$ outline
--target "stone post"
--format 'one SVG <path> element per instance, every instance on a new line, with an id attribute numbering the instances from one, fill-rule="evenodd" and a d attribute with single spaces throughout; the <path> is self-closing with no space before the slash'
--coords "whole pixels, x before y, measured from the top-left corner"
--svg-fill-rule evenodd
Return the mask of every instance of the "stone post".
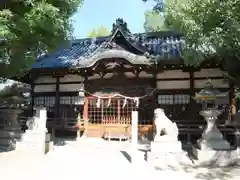
<path id="1" fill-rule="evenodd" d="M 81 131 L 82 125 L 80 113 L 78 113 L 77 122 L 77 135 L 76 139 L 78 142 L 81 138 Z"/>
<path id="2" fill-rule="evenodd" d="M 77 135 L 76 140 L 77 141 L 81 140 L 81 136 L 80 133 L 81 135 L 80 127 L 77 131 Z"/>
<path id="3" fill-rule="evenodd" d="M 35 117 L 36 117 L 38 118 L 37 127 L 38 130 L 43 132 L 46 133 L 46 129 L 47 117 L 47 111 L 45 107 L 37 107 L 36 109 L 36 113 Z"/>
<path id="4" fill-rule="evenodd" d="M 137 152 L 138 136 L 138 111 L 132 111 L 131 118 L 132 116 L 132 122 L 131 137 L 132 142 L 131 143 L 132 148 L 131 161 L 133 165 L 136 161 Z"/>
<path id="5" fill-rule="evenodd" d="M 84 119 L 84 126 L 83 124 L 84 128 L 84 131 L 82 137 L 82 138 L 86 138 L 88 133 L 88 120 L 86 119 Z"/>
<path id="6" fill-rule="evenodd" d="M 47 128 L 46 130 L 47 116 L 47 111 L 45 107 L 37 107 L 36 109 L 36 113 L 35 117 L 37 118 L 36 127 L 38 129 L 34 130 L 36 129 L 32 130 L 34 131 L 38 134 L 39 138 L 39 142 L 35 142 L 39 144 L 39 150 L 40 154 L 45 154 L 45 146 L 46 136 Z"/>
<path id="7" fill-rule="evenodd" d="M 240 156 L 240 133 L 239 126 L 235 132 L 236 141 L 236 145 L 237 155 Z"/>

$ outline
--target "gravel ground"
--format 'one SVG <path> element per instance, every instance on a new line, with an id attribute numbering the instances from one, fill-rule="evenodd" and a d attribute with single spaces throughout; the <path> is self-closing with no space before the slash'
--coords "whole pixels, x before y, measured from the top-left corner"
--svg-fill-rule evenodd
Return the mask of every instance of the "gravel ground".
<path id="1" fill-rule="evenodd" d="M 63 143 L 62 146 L 58 146 L 51 152 L 44 156 L 39 156 L 37 157 L 30 154 L 26 155 L 19 152 L 0 153 L 0 180 L 28 180 L 57 179 L 59 180 L 64 179 L 75 178 L 87 180 L 102 179 L 106 180 L 111 179 L 117 180 L 128 179 L 147 179 L 152 178 L 156 179 L 163 178 L 182 180 L 240 180 L 240 167 L 230 168 L 195 168 L 185 167 L 181 169 L 174 169 L 160 170 L 156 171 L 149 167 L 145 161 L 140 160 L 133 165 L 131 164 L 119 149 L 124 147 L 124 151 L 128 152 L 127 147 L 127 143 L 120 145 L 117 143 L 108 143 L 101 141 L 96 142 L 95 140 L 90 140 L 92 141 L 72 142 Z"/>

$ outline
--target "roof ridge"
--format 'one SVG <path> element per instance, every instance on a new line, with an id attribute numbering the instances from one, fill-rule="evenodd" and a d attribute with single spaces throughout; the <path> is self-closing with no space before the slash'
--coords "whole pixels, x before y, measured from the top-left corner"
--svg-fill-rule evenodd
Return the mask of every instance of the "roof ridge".
<path id="1" fill-rule="evenodd" d="M 163 31 L 151 32 L 135 33 L 130 33 L 134 36 L 145 35 L 143 36 L 149 37 L 166 36 L 183 36 L 183 34 L 175 31 L 169 30 L 161 30 Z M 88 37 L 83 38 L 79 38 L 71 40 L 71 43 L 76 44 L 74 43 L 79 43 L 79 41 L 89 40 L 89 41 L 94 39 L 95 40 L 104 40 L 104 39 L 106 40 L 114 35 L 112 34 L 108 35 L 110 36 L 101 36 L 92 38 Z"/>

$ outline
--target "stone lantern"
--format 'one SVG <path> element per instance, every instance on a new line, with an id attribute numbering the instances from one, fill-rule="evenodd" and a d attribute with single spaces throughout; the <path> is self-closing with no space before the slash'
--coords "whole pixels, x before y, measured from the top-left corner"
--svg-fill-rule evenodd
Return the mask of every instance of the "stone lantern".
<path id="1" fill-rule="evenodd" d="M 19 119 L 19 114 L 23 112 L 22 108 L 22 104 L 26 103 L 24 102 L 26 101 L 21 98 L 16 96 L 12 96 L 4 99 L 4 104 L 1 106 L 0 111 L 2 117 L 3 125 L 3 129 L 0 130 L 0 138 L 1 136 L 0 146 L 1 146 L 9 150 L 15 149 L 15 146 L 16 140 L 20 139 L 22 132 Z"/>
<path id="2" fill-rule="evenodd" d="M 202 110 L 198 113 L 203 116 L 207 124 L 202 134 L 202 136 L 197 142 L 197 147 L 193 146 L 193 152 L 195 156 L 198 160 L 195 164 L 199 163 L 201 165 L 205 165 L 226 166 L 230 165 L 234 163 L 237 156 L 237 152 L 231 149 L 229 142 L 224 139 L 222 134 L 216 125 L 216 121 L 218 120 L 218 116 L 224 111 L 219 109 L 217 101 L 221 99 L 226 97 L 229 93 L 222 93 L 217 89 L 213 87 L 213 86 L 210 80 L 201 91 L 195 95 L 194 99 L 202 104 Z"/>
<path id="3" fill-rule="evenodd" d="M 218 108 L 217 100 L 224 98 L 229 94 L 227 93 L 223 93 L 218 90 L 218 89 L 214 88 L 210 80 L 206 83 L 206 84 L 204 88 L 198 93 L 196 93 L 194 99 L 198 101 L 202 104 L 202 110 L 198 113 L 202 116 L 203 116 L 207 124 L 202 134 L 202 137 L 198 140 L 197 144 L 200 149 L 205 150 L 216 150 L 229 149 L 230 145 L 227 141 L 223 139 L 223 136 L 219 129 L 217 128 L 216 124 L 217 118 L 221 115 L 223 111 L 222 110 Z"/>

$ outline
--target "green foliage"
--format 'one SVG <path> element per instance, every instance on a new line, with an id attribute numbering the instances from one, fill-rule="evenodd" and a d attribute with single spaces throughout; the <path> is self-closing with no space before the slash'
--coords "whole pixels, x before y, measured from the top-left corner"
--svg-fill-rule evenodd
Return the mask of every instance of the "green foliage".
<path id="1" fill-rule="evenodd" d="M 102 25 L 100 27 L 96 29 L 94 28 L 88 35 L 89 38 L 93 38 L 97 37 L 106 36 L 110 35 L 110 31 Z"/>
<path id="2" fill-rule="evenodd" d="M 183 57 L 186 64 L 198 66 L 202 62 L 208 59 L 213 59 L 218 60 L 222 64 L 226 71 L 226 76 L 230 79 L 235 81 L 240 86 L 240 15 L 240 0 L 223 1 L 215 0 L 165 0 L 164 10 L 165 24 L 171 29 L 181 33 L 184 35 L 185 43 L 183 51 Z M 155 0 L 157 4 L 163 0 Z"/>
<path id="3" fill-rule="evenodd" d="M 146 32 L 155 32 L 163 30 L 167 30 L 168 29 L 166 25 L 165 24 L 165 19 L 163 13 L 159 12 L 161 11 L 155 10 L 150 10 L 146 11 L 144 15 L 145 15 L 145 17 L 144 28 Z"/>
<path id="4" fill-rule="evenodd" d="M 65 42 L 71 34 L 72 28 L 70 18 L 76 11 L 78 7 L 82 4 L 82 0 L 43 0 L 5 0 L 0 2 L 0 36 L 3 40 L 0 40 L 0 77 L 5 77 L 18 76 L 27 71 L 35 60 L 37 56 L 45 52 L 53 51 L 59 44 Z"/>
<path id="5" fill-rule="evenodd" d="M 213 0 L 171 0 L 171 3 L 168 4 L 166 11 L 166 20 L 169 25 L 175 30 L 180 32 L 184 34 L 186 42 L 184 53 L 184 58 L 188 64 L 197 64 L 204 60 L 208 57 L 215 56 L 220 60 L 229 61 L 234 62 L 232 61 L 240 60 L 240 55 L 239 51 L 240 45 L 240 0 L 223 1 Z"/>

